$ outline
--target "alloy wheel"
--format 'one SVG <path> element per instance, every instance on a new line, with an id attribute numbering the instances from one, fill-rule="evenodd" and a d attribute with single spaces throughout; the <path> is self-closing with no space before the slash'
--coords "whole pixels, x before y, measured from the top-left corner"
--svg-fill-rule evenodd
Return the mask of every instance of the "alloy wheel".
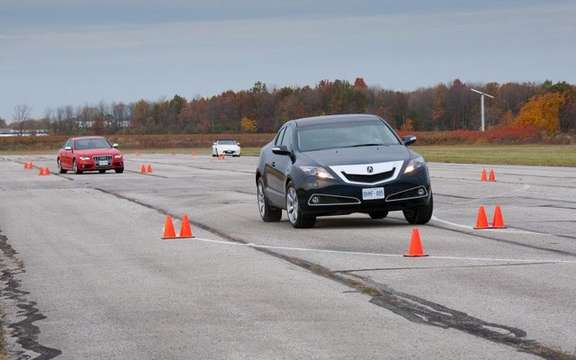
<path id="1" fill-rule="evenodd" d="M 298 219 L 298 212 L 299 206 L 296 191 L 293 187 L 289 187 L 287 194 L 287 211 L 289 219 L 292 224 L 296 223 Z"/>
<path id="2" fill-rule="evenodd" d="M 264 217 L 265 215 L 265 205 L 266 207 L 265 201 L 265 197 L 262 184 L 263 183 L 259 182 L 257 188 L 257 195 L 258 209 L 261 216 Z"/>

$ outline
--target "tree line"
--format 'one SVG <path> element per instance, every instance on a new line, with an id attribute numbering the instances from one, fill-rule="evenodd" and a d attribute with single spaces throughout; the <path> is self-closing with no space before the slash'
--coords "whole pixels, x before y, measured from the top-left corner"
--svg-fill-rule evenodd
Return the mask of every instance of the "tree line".
<path id="1" fill-rule="evenodd" d="M 480 98 L 471 88 L 493 95 L 495 99 L 486 99 L 487 128 L 522 124 L 536 126 L 551 134 L 576 130 L 576 86 L 564 82 L 522 83 L 464 83 L 457 79 L 448 84 L 443 83 L 410 91 L 396 91 L 368 85 L 361 77 L 352 82 L 339 80 L 332 81 L 324 80 L 313 86 L 270 88 L 262 82 L 256 82 L 251 89 L 238 91 L 226 91 L 213 97 L 198 97 L 190 99 L 177 95 L 172 98 L 154 101 L 142 100 L 131 103 L 103 103 L 76 107 L 63 106 L 47 111 L 45 116 L 39 119 L 21 118 L 26 111 L 21 107 L 15 110 L 14 122 L 9 126 L 20 129 L 44 128 L 55 134 L 103 134 L 126 133 L 142 134 L 236 132 L 273 132 L 287 120 L 315 115 L 350 113 L 369 113 L 381 116 L 398 129 L 417 131 L 476 130 L 480 128 Z"/>

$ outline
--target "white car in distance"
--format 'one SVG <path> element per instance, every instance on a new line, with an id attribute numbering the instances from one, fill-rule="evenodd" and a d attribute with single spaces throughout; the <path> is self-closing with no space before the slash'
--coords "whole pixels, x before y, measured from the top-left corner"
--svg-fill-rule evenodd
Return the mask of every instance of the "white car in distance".
<path id="1" fill-rule="evenodd" d="M 212 156 L 214 157 L 222 155 L 226 156 L 226 155 L 235 157 L 239 157 L 241 153 L 240 145 L 237 141 L 233 140 L 216 140 L 212 146 Z"/>

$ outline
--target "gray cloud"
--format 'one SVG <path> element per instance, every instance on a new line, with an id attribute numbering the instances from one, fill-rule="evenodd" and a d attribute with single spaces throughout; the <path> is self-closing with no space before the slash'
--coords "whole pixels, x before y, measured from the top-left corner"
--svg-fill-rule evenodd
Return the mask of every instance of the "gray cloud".
<path id="1" fill-rule="evenodd" d="M 575 27 L 576 4 L 560 5 L 547 4 L 522 8 L 446 11 L 365 15 L 315 16 L 296 18 L 272 18 L 188 21 L 149 24 L 105 25 L 70 25 L 62 29 L 44 30 L 40 27 L 0 32 L 0 74 L 4 86 L 0 88 L 0 116 L 9 117 L 15 103 L 30 103 L 39 115 L 46 107 L 72 103 L 97 102 L 102 99 L 126 101 L 179 94 L 188 96 L 213 94 L 224 90 L 249 87 L 256 79 L 279 85 L 309 84 L 324 78 L 353 78 L 359 75 L 365 76 L 369 83 L 400 89 L 407 89 L 457 78 L 474 81 L 541 80 L 546 79 L 576 81 L 572 68 L 576 52 L 570 46 Z"/>

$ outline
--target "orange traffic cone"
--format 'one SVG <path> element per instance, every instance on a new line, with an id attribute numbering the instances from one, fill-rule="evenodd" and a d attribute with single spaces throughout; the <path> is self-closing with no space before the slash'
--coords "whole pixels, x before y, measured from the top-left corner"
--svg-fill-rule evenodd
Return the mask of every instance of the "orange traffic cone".
<path id="1" fill-rule="evenodd" d="M 426 253 L 425 255 L 419 231 L 416 227 L 412 231 L 410 243 L 408 250 L 408 252 L 403 256 L 408 257 L 421 257 L 428 256 Z"/>
<path id="2" fill-rule="evenodd" d="M 151 164 L 148 164 L 146 168 L 146 172 L 148 173 L 152 173 L 152 168 Z"/>
<path id="3" fill-rule="evenodd" d="M 30 169 L 31 167 L 30 168 L 30 164 L 29 162 L 25 162 L 24 165 L 24 169 Z"/>
<path id="4" fill-rule="evenodd" d="M 145 174 L 146 172 L 146 168 L 144 164 L 142 164 L 140 168 L 140 173 Z"/>
<path id="5" fill-rule="evenodd" d="M 168 240 L 169 239 L 175 239 L 176 237 L 175 229 L 174 228 L 173 221 L 171 216 L 167 215 L 166 217 L 164 226 L 162 239 Z"/>
<path id="6" fill-rule="evenodd" d="M 181 228 L 179 236 L 179 238 L 193 238 L 191 227 L 188 215 L 186 214 L 185 214 L 182 219 Z"/>
<path id="7" fill-rule="evenodd" d="M 489 175 L 489 180 L 490 182 L 494 182 L 496 181 L 495 176 L 495 174 L 493 169 L 491 169 Z"/>
<path id="8" fill-rule="evenodd" d="M 483 206 L 479 207 L 477 217 L 476 224 L 474 228 L 475 229 L 484 229 L 489 228 L 487 217 L 485 210 Z"/>
<path id="9" fill-rule="evenodd" d="M 502 213 L 500 206 L 496 206 L 492 223 L 492 228 L 506 228 L 506 226 L 504 223 L 504 221 Z"/>
<path id="10" fill-rule="evenodd" d="M 486 169 L 483 169 L 481 175 L 481 180 L 482 182 L 486 182 L 487 180 L 487 176 Z"/>
<path id="11" fill-rule="evenodd" d="M 48 168 L 46 167 L 42 167 L 41 169 L 40 167 L 39 174 L 41 176 L 46 176 L 50 174 L 50 172 Z"/>
<path id="12" fill-rule="evenodd" d="M 192 149 L 191 153 L 192 157 L 196 157 L 197 155 L 197 151 L 194 149 Z"/>

